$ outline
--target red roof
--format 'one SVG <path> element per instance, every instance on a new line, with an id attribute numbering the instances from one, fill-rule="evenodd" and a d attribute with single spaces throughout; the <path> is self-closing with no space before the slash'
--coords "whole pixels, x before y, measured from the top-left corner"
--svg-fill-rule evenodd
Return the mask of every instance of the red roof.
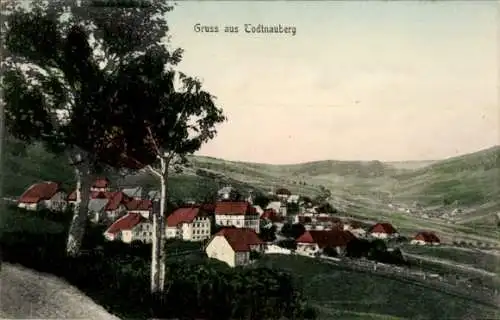
<path id="1" fill-rule="evenodd" d="M 106 231 L 106 233 L 115 234 L 121 231 L 127 230 L 131 230 L 134 227 L 140 223 L 145 220 L 140 214 L 134 213 L 128 213 L 114 222 Z"/>
<path id="2" fill-rule="evenodd" d="M 437 237 L 435 233 L 431 232 L 427 232 L 423 231 L 425 232 L 420 232 L 416 235 L 414 239 L 416 240 L 420 240 L 429 243 L 440 243 L 440 239 Z"/>
<path id="3" fill-rule="evenodd" d="M 27 189 L 19 198 L 18 202 L 23 203 L 37 203 L 42 200 L 48 200 L 52 198 L 60 189 L 59 183 L 47 181 L 49 182 L 43 182 L 34 184 Z"/>
<path id="4" fill-rule="evenodd" d="M 92 186 L 94 188 L 107 188 L 109 186 L 110 182 L 108 178 L 100 178 L 96 179 Z"/>
<path id="5" fill-rule="evenodd" d="M 275 194 L 278 195 L 286 195 L 290 196 L 291 194 L 291 193 L 288 189 L 282 188 L 280 188 L 276 190 Z"/>
<path id="6" fill-rule="evenodd" d="M 216 205 L 211 203 L 200 204 L 200 208 L 206 212 L 209 213 L 213 214 L 215 211 Z"/>
<path id="7" fill-rule="evenodd" d="M 110 211 L 115 210 L 122 204 L 126 205 L 134 199 L 129 197 L 122 192 L 121 191 L 111 192 L 94 191 L 90 193 L 90 199 L 101 199 L 108 198 L 108 203 L 106 204 L 105 211 Z M 76 201 L 76 191 L 72 191 L 68 197 L 68 201 Z M 134 209 L 137 210 L 142 210 L 140 209 Z"/>
<path id="8" fill-rule="evenodd" d="M 223 236 L 228 242 L 234 251 L 239 252 L 243 252 L 250 251 L 250 246 L 256 245 L 260 245 L 265 244 L 258 236 L 256 232 L 252 229 L 248 228 L 223 228 L 213 236 Z"/>
<path id="9" fill-rule="evenodd" d="M 200 215 L 201 211 L 199 207 L 193 207 L 195 206 L 192 207 L 178 208 L 167 217 L 167 226 L 172 227 L 178 226 L 180 224 L 185 223 L 189 223 L 193 222 L 194 219 Z"/>
<path id="10" fill-rule="evenodd" d="M 396 229 L 389 223 L 378 223 L 376 224 L 370 228 L 370 233 L 379 233 L 392 234 L 397 233 Z"/>
<path id="11" fill-rule="evenodd" d="M 260 217 L 260 219 L 266 219 L 272 222 L 280 222 L 284 220 L 284 218 L 278 215 L 276 211 L 274 209 L 270 208 L 271 209 L 266 209 Z"/>
<path id="12" fill-rule="evenodd" d="M 216 215 L 248 215 L 246 214 L 254 215 L 258 214 L 256 210 L 249 202 L 244 201 L 230 202 L 220 201 L 216 203 L 215 212 Z"/>
<path id="13" fill-rule="evenodd" d="M 152 202 L 151 200 L 139 199 L 133 199 L 125 203 L 127 210 L 132 211 L 148 211 L 152 209 Z"/>
<path id="14" fill-rule="evenodd" d="M 356 238 L 351 232 L 338 229 L 332 230 L 313 230 L 304 232 L 296 241 L 297 243 L 312 244 L 317 244 L 320 248 L 331 247 L 340 247 L 345 246 L 352 240 Z"/>

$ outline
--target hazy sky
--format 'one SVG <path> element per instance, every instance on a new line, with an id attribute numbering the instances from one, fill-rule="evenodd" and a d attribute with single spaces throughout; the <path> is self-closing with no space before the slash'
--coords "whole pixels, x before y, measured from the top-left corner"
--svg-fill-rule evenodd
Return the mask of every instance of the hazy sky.
<path id="1" fill-rule="evenodd" d="M 498 80 L 498 5 L 495 1 L 407 2 L 347 2 L 333 1 L 311 2 L 202 2 L 179 2 L 170 16 L 172 43 L 185 49 L 184 60 L 180 66 L 183 71 L 202 79 L 207 90 L 214 94 L 229 120 L 219 127 L 219 135 L 201 149 L 199 154 L 234 160 L 274 163 L 291 163 L 327 159 L 350 160 L 411 160 L 438 159 L 479 150 L 500 143 Z M 296 27 L 296 34 L 248 34 L 241 29 L 247 24 L 280 24 Z M 195 23 L 216 26 L 234 25 L 240 28 L 239 34 L 213 33 L 195 33 Z"/>

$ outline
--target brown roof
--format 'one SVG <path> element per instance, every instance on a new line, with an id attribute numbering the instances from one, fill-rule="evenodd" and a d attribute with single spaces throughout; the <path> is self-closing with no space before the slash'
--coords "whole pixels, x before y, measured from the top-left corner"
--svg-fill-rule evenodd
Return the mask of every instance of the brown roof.
<path id="1" fill-rule="evenodd" d="M 34 184 L 27 189 L 19 198 L 18 202 L 23 203 L 38 203 L 39 201 L 51 199 L 60 189 L 59 183 L 53 182 L 47 181 L 49 182 L 43 182 Z"/>
<path id="2" fill-rule="evenodd" d="M 256 210 L 250 203 L 245 201 L 229 202 L 224 201 L 220 201 L 216 203 L 215 212 L 216 215 L 258 215 Z"/>
<path id="3" fill-rule="evenodd" d="M 246 228 L 223 228 L 213 236 L 223 236 L 228 242 L 234 251 L 239 252 L 243 252 L 250 251 L 250 246 L 254 245 L 258 245 L 265 244 L 258 236 L 256 232 L 252 229 Z"/>
<path id="4" fill-rule="evenodd" d="M 317 244 L 320 248 L 331 247 L 342 247 L 347 245 L 351 240 L 355 239 L 355 236 L 351 232 L 338 229 L 334 229 L 332 230 L 313 230 L 307 231 L 299 237 L 296 241 L 297 243 L 312 244 Z"/>
<path id="5" fill-rule="evenodd" d="M 396 229 L 389 223 L 378 223 L 376 224 L 370 228 L 370 233 L 379 233 L 392 234 L 397 233 Z"/>
<path id="6" fill-rule="evenodd" d="M 434 234 L 436 233 L 423 231 L 424 232 L 419 232 L 415 237 L 414 239 L 416 240 L 420 240 L 429 243 L 440 243 L 440 239 Z"/>
<path id="7" fill-rule="evenodd" d="M 127 210 L 132 211 L 150 211 L 152 208 L 152 202 L 151 200 L 139 199 L 133 199 L 125 203 Z"/>

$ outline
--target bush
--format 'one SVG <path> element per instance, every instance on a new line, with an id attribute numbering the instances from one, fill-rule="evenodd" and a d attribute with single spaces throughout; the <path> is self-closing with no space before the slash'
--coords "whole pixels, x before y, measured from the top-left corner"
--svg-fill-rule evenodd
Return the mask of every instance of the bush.
<path id="1" fill-rule="evenodd" d="M 291 239 L 284 239 L 286 240 L 281 240 L 276 243 L 278 246 L 286 249 L 295 250 L 297 249 L 297 245 L 295 240 Z"/>
<path id="2" fill-rule="evenodd" d="M 100 232 L 96 229 L 87 234 L 86 245 L 95 244 L 99 246 L 99 250 L 88 250 L 76 259 L 65 256 L 66 232 L 51 234 L 32 234 L 24 232 L 4 232 L 0 240 L 1 250 L 5 262 L 18 263 L 39 271 L 51 273 L 67 280 L 120 318 L 185 318 L 222 319 L 266 319 L 286 317 L 291 318 L 314 318 L 316 311 L 306 306 L 302 296 L 290 274 L 267 268 L 230 268 L 223 263 L 208 258 L 195 263 L 187 261 L 169 263 L 167 267 L 166 295 L 161 297 L 149 295 L 149 290 L 151 245 L 135 242 L 129 245 L 124 243 L 99 240 L 97 236 Z"/>

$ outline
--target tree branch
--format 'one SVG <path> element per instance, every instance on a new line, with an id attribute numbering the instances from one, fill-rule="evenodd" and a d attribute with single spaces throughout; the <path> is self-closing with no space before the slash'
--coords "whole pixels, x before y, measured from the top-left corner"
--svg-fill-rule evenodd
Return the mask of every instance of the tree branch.
<path id="1" fill-rule="evenodd" d="M 161 178 L 162 176 L 160 172 L 156 170 L 150 165 L 149 165 L 145 167 L 147 168 L 147 170 L 154 175 Z"/>

